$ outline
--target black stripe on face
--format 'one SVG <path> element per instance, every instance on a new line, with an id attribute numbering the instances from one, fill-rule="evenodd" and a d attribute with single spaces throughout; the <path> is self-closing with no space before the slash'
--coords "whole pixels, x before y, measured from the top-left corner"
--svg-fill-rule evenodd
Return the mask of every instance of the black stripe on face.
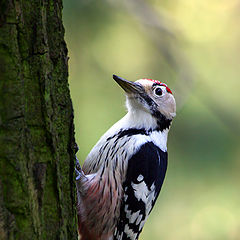
<path id="1" fill-rule="evenodd" d="M 144 100 L 148 105 L 152 115 L 153 116 L 157 119 L 157 122 L 159 130 L 162 131 L 170 127 L 171 123 L 172 120 L 168 119 L 158 110 L 158 106 L 156 102 L 150 97 L 148 96 L 146 92 L 145 92 L 141 94 L 142 99 L 144 99 Z M 153 84 L 160 85 L 156 83 L 155 83 Z"/>
<path id="2" fill-rule="evenodd" d="M 163 131 L 165 129 L 169 129 L 169 128 L 171 124 L 172 120 L 166 118 L 160 111 L 156 110 L 151 114 L 157 119 L 158 128 L 159 126 L 160 131 Z"/>
<path id="3" fill-rule="evenodd" d="M 144 93 L 140 94 L 141 98 L 147 103 L 150 108 L 150 109 L 155 108 L 157 108 L 158 105 L 156 103 L 151 97 L 150 98 L 146 92 L 142 92 Z"/>

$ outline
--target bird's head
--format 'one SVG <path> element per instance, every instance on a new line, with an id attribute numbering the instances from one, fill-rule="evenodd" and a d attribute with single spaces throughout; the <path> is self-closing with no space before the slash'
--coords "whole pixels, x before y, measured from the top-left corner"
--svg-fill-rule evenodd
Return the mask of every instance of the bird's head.
<path id="1" fill-rule="evenodd" d="M 171 121 L 175 117 L 176 113 L 176 102 L 171 90 L 169 89 L 167 85 L 159 81 L 150 79 L 141 79 L 134 82 L 129 81 L 119 77 L 113 74 L 113 79 L 125 90 L 127 98 L 127 106 L 129 111 L 143 111 L 148 113 L 152 115 L 157 121 L 159 126 L 161 126 L 164 128 L 170 125 Z M 165 127 L 162 125 L 166 125 Z"/>

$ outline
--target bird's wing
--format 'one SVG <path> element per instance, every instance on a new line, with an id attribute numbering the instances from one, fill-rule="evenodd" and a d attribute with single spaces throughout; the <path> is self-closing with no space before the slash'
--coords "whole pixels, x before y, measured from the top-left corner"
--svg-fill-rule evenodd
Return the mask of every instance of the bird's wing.
<path id="1" fill-rule="evenodd" d="M 121 205 L 120 216 L 114 235 L 113 240 L 122 240 L 129 239 L 133 240 L 137 239 L 149 214 L 152 209 L 158 195 L 161 189 L 162 184 L 165 177 L 167 166 L 167 152 L 164 152 L 150 141 L 141 146 L 138 152 L 132 156 L 128 163 L 127 175 L 125 181 L 123 185 L 123 192 L 124 190 L 123 199 Z"/>

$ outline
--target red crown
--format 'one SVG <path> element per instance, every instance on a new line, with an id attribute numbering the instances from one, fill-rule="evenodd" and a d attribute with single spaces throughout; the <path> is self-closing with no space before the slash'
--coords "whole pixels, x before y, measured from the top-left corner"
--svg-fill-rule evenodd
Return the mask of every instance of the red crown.
<path id="1" fill-rule="evenodd" d="M 161 82 L 157 80 L 144 78 L 144 80 L 148 80 L 160 85 L 161 86 L 165 86 L 167 91 L 168 92 L 172 94 L 172 92 L 168 86 L 164 83 Z"/>

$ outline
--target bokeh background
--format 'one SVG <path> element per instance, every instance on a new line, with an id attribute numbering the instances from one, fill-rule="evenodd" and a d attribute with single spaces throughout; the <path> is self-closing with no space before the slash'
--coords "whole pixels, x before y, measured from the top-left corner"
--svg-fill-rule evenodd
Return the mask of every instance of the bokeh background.
<path id="1" fill-rule="evenodd" d="M 65 37 L 69 52 L 69 77 L 71 94 L 75 113 L 75 123 L 76 139 L 80 149 L 78 155 L 82 164 L 90 150 L 104 132 L 125 114 L 124 93 L 111 78 L 113 73 L 130 80 L 142 78 L 153 78 L 167 83 L 176 97 L 178 110 L 170 132 L 168 144 L 169 166 L 166 179 L 156 206 L 145 226 L 140 239 L 189 240 L 240 240 L 240 97 L 239 91 L 240 87 L 240 0 L 234 0 L 129 0 L 65 0 L 63 13 L 66 33 Z"/>

